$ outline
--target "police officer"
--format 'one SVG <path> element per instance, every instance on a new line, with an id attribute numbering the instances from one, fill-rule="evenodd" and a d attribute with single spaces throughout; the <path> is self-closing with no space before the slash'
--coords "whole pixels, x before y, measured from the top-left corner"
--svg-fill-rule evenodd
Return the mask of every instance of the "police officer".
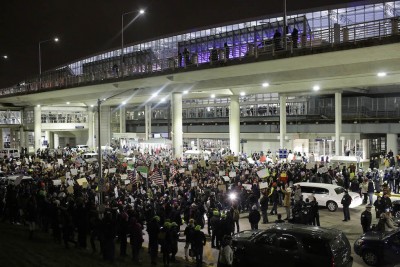
<path id="1" fill-rule="evenodd" d="M 344 217 L 343 221 L 349 221 L 350 219 L 350 212 L 349 207 L 352 201 L 352 199 L 350 195 L 349 195 L 347 190 L 346 190 L 343 197 L 341 201 L 342 206 L 343 204 L 343 209 Z"/>
<path id="2" fill-rule="evenodd" d="M 363 233 L 370 231 L 371 224 L 372 220 L 372 215 L 371 210 L 372 206 L 371 205 L 367 205 L 366 208 L 366 210 L 361 213 L 361 225 L 363 229 Z"/>

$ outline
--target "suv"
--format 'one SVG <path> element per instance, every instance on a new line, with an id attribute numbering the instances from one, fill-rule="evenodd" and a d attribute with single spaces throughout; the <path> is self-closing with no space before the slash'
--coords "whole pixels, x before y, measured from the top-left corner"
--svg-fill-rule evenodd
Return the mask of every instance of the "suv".
<path id="1" fill-rule="evenodd" d="M 360 238 L 355 241 L 354 246 L 354 250 L 356 254 L 362 257 L 365 263 L 371 266 L 375 266 L 379 264 L 398 264 L 400 261 L 400 228 L 390 232 L 376 232 L 374 231 L 363 234 Z"/>
<path id="2" fill-rule="evenodd" d="M 234 252 L 234 258 L 233 266 L 257 267 L 266 265 L 271 266 L 283 266 L 288 267 L 293 266 L 322 267 L 326 266 L 345 267 L 351 267 L 353 262 L 351 255 L 351 246 L 346 236 L 340 231 L 336 229 L 331 229 L 305 225 L 285 224 L 277 224 L 266 230 L 248 231 L 244 231 L 234 235 L 232 245 Z"/>
<path id="3" fill-rule="evenodd" d="M 342 207 L 341 201 L 343 197 L 344 193 L 346 189 L 340 186 L 331 184 L 319 183 L 299 182 L 294 185 L 300 185 L 302 194 L 304 199 L 308 198 L 312 193 L 320 206 L 327 206 L 328 210 L 332 212 L 336 211 L 338 207 Z M 359 194 L 354 192 L 348 191 L 349 195 L 352 197 L 352 201 L 350 207 L 351 208 L 358 206 L 362 204 L 362 200 Z"/>

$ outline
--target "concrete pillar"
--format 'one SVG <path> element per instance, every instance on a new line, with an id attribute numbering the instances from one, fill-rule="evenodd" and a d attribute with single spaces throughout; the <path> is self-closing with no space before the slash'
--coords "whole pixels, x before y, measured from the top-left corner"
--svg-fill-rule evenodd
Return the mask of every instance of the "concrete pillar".
<path id="1" fill-rule="evenodd" d="M 362 142 L 362 147 L 363 151 L 362 158 L 364 160 L 369 159 L 369 140 L 367 139 L 363 139 Z"/>
<path id="2" fill-rule="evenodd" d="M 121 106 L 120 111 L 120 133 L 125 133 L 126 131 L 126 110 L 125 106 Z"/>
<path id="3" fill-rule="evenodd" d="M 34 141 L 35 153 L 40 147 L 41 149 L 41 107 L 39 106 L 35 106 L 34 109 Z"/>
<path id="4" fill-rule="evenodd" d="M 172 136 L 174 152 L 174 157 L 178 158 L 182 157 L 183 149 L 183 136 L 182 115 L 182 93 L 173 93 L 172 95 L 172 99 L 171 103 L 172 107 Z"/>
<path id="5" fill-rule="evenodd" d="M 95 147 L 94 138 L 95 133 L 94 128 L 94 113 L 92 108 L 89 108 L 88 111 L 88 139 L 87 144 L 90 149 L 94 148 Z"/>
<path id="6" fill-rule="evenodd" d="M 23 147 L 25 147 L 23 148 L 27 147 L 26 142 L 24 128 L 21 126 L 19 130 L 20 142 L 19 141 L 20 147 L 20 148 Z"/>
<path id="7" fill-rule="evenodd" d="M 284 149 L 285 147 L 286 126 L 287 121 L 286 120 L 286 96 L 284 95 L 280 95 L 279 99 L 280 101 L 280 142 L 280 149 Z"/>
<path id="8" fill-rule="evenodd" d="M 53 137 L 54 147 L 54 148 L 58 148 L 60 146 L 59 141 L 59 137 L 58 133 L 54 133 Z"/>
<path id="9" fill-rule="evenodd" d="M 151 104 L 147 104 L 146 106 L 145 104 L 145 128 L 146 140 L 148 140 L 150 135 L 151 135 L 152 131 L 151 127 L 152 125 L 151 121 L 152 119 L 152 111 Z M 182 111 L 181 112 L 182 114 Z"/>
<path id="10" fill-rule="evenodd" d="M 229 128 L 230 146 L 230 150 L 236 155 L 238 155 L 240 151 L 240 113 L 239 96 L 235 95 L 230 97 L 230 102 L 229 123 Z"/>
<path id="11" fill-rule="evenodd" d="M 338 156 L 342 155 L 341 150 L 340 142 L 341 138 L 342 130 L 342 95 L 340 92 L 336 92 L 335 95 L 335 154 Z"/>
<path id="12" fill-rule="evenodd" d="M 398 154 L 398 134 L 390 134 L 388 133 L 386 137 L 387 145 L 387 151 L 385 152 L 390 152 L 388 151 L 392 150 L 394 156 Z"/>
<path id="13" fill-rule="evenodd" d="M 48 145 L 49 145 L 50 148 L 50 131 L 45 131 L 45 135 L 44 140 L 46 140 Z"/>

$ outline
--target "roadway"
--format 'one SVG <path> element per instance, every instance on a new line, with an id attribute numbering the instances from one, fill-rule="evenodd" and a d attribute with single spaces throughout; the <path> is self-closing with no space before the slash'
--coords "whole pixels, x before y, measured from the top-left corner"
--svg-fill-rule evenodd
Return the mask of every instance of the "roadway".
<path id="1" fill-rule="evenodd" d="M 342 209 L 339 208 L 336 212 L 330 212 L 325 208 L 320 207 L 320 221 L 321 227 L 323 227 L 339 229 L 344 232 L 348 239 L 352 248 L 352 255 L 354 260 L 353 267 L 363 267 L 368 266 L 363 262 L 362 258 L 355 254 L 353 250 L 353 245 L 355 241 L 362 233 L 362 229 L 360 223 L 360 218 L 361 214 L 365 209 L 365 205 L 363 205 L 350 209 L 350 214 L 351 220 L 343 223 L 343 214 Z M 216 266 L 218 257 L 218 250 L 211 248 L 211 243 L 207 242 L 204 252 L 203 260 L 210 266 Z M 244 213 L 241 213 L 240 226 L 241 231 L 250 229 L 250 225 L 248 221 L 248 212 Z M 277 219 L 277 216 L 268 214 L 269 224 L 259 224 L 259 229 L 265 229 L 271 226 L 273 222 Z M 184 259 L 184 242 L 178 242 L 178 256 Z M 285 209 L 282 207 L 278 207 L 278 213 L 282 213 L 282 218 L 285 218 Z M 372 209 L 373 224 L 377 224 L 377 219 L 375 219 L 375 211 Z M 183 232 L 186 225 L 181 226 L 181 235 L 180 239 L 184 239 Z M 147 232 L 144 231 L 146 233 L 144 247 L 148 245 Z M 392 201 L 400 199 L 399 197 L 392 197 Z M 207 233 L 206 225 L 203 231 Z"/>

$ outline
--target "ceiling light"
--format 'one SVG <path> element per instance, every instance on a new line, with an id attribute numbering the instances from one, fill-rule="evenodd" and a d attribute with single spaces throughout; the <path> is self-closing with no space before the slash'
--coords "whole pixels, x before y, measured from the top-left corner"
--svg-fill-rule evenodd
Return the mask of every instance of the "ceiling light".
<path id="1" fill-rule="evenodd" d="M 122 105 L 125 105 L 126 103 L 126 101 L 124 101 L 123 100 Z"/>
<path id="2" fill-rule="evenodd" d="M 4 59 L 8 59 L 8 56 L 6 55 L 3 56 Z"/>
<path id="3" fill-rule="evenodd" d="M 67 105 L 71 104 L 69 103 L 71 102 L 66 102 Z"/>
<path id="4" fill-rule="evenodd" d="M 38 103 L 37 107 L 41 107 L 40 103 L 39 105 Z"/>
<path id="5" fill-rule="evenodd" d="M 93 108 L 95 106 L 93 104 L 89 106 Z"/>
<path id="6" fill-rule="evenodd" d="M 140 14 L 144 14 L 145 12 L 142 8 L 139 12 Z"/>
<path id="7" fill-rule="evenodd" d="M 262 87 L 268 87 L 269 85 L 270 84 L 266 82 L 262 84 Z"/>
<path id="8" fill-rule="evenodd" d="M 380 72 L 376 74 L 378 75 L 376 76 L 380 77 L 384 77 L 388 74 L 385 72 Z"/>
<path id="9" fill-rule="evenodd" d="M 183 94 L 188 94 L 188 90 L 184 90 L 186 91 L 183 91 Z"/>
<path id="10" fill-rule="evenodd" d="M 164 98 L 161 99 L 160 102 L 165 102 L 166 100 L 165 96 Z"/>
<path id="11" fill-rule="evenodd" d="M 241 97 L 242 96 L 245 96 L 247 94 L 244 92 L 240 92 Z"/>
<path id="12" fill-rule="evenodd" d="M 58 42 L 59 40 L 56 36 L 54 39 L 55 42 Z"/>
<path id="13" fill-rule="evenodd" d="M 213 94 L 212 93 L 211 98 L 215 98 L 215 94 Z"/>
<path id="14" fill-rule="evenodd" d="M 156 97 L 158 94 L 158 92 L 156 92 L 152 94 L 152 97 Z"/>
<path id="15" fill-rule="evenodd" d="M 313 88 L 314 91 L 319 91 L 320 90 L 320 86 L 316 85 L 314 85 Z"/>

